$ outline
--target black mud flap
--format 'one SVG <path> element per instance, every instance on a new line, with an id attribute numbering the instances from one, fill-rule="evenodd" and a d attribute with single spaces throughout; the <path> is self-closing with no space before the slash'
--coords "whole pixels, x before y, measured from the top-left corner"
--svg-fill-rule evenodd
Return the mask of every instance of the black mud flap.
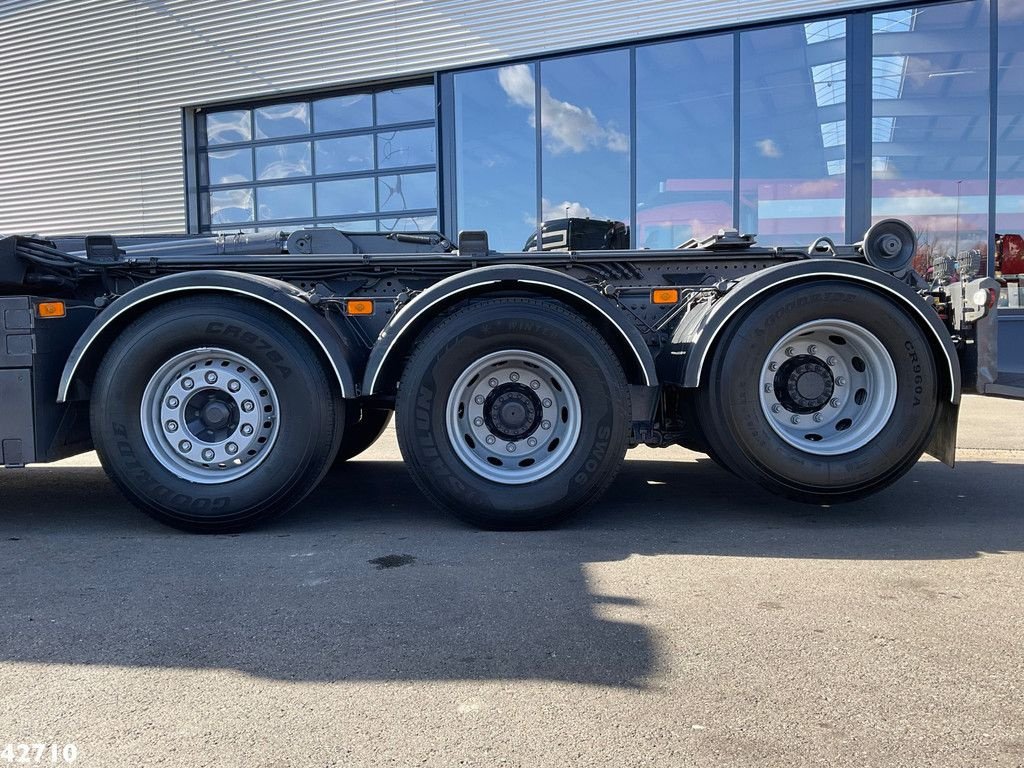
<path id="1" fill-rule="evenodd" d="M 940 403 L 936 419 L 936 426 L 932 437 L 925 452 L 952 468 L 955 464 L 957 430 L 960 405 L 946 401 Z"/>

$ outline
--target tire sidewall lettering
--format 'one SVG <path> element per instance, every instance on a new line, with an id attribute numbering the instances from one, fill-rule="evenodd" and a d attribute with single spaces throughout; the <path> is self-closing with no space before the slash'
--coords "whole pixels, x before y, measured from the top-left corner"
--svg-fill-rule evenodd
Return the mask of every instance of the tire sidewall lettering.
<path id="1" fill-rule="evenodd" d="M 219 321 L 211 321 L 206 325 L 205 334 L 238 340 L 241 344 L 251 346 L 256 350 L 266 355 L 267 360 L 271 361 L 283 378 L 289 378 L 292 374 L 291 368 L 281 364 L 285 359 L 283 354 L 276 349 L 272 343 L 260 335 L 251 331 L 246 331 L 240 325 L 226 323 Z"/>
<path id="2" fill-rule="evenodd" d="M 153 498 L 178 509 L 189 512 L 216 511 L 227 509 L 231 504 L 231 497 L 222 495 L 209 497 L 193 496 L 172 490 L 148 472 L 138 458 L 128 438 L 129 431 L 127 425 L 119 422 L 111 422 L 111 432 L 121 437 L 116 444 L 118 455 L 124 460 L 123 469 L 138 485 L 149 489 Z"/>
<path id="3" fill-rule="evenodd" d="M 213 303 L 179 300 L 163 305 L 137 320 L 110 346 L 97 378 L 92 411 L 94 442 L 108 471 L 132 500 L 160 521 L 195 530 L 236 530 L 269 517 L 297 503 L 314 487 L 329 466 L 338 442 L 341 415 L 327 374 L 300 330 L 280 321 L 270 311 L 246 301 L 222 298 Z M 201 485 L 185 481 L 160 464 L 149 449 L 141 429 L 140 412 L 143 392 L 152 375 L 164 362 L 180 352 L 203 347 L 221 347 L 237 353 L 260 367 L 277 390 L 283 419 L 273 451 L 254 472 L 223 484 Z"/>
<path id="4" fill-rule="evenodd" d="M 584 497 L 615 472 L 624 452 L 628 426 L 628 410 L 621 424 L 611 403 L 615 397 L 609 386 L 607 366 L 616 364 L 613 352 L 603 355 L 595 345 L 604 346 L 604 340 L 593 330 L 594 338 L 574 335 L 579 319 L 529 299 L 496 299 L 488 301 L 508 309 L 506 316 L 495 317 L 495 307 L 484 307 L 485 302 L 465 305 L 446 325 L 440 325 L 420 344 L 437 350 L 429 357 L 413 358 L 403 375 L 398 407 L 399 440 L 406 460 L 424 491 L 454 512 L 471 509 L 476 516 L 494 515 L 495 519 L 516 515 L 536 520 L 578 497 Z M 452 386 L 464 370 L 487 353 L 520 348 L 546 357 L 562 368 L 578 390 L 582 412 L 578 443 L 562 465 L 541 479 L 521 485 L 497 483 L 480 476 L 463 464 L 450 443 L 445 413 Z M 529 307 L 538 317 L 518 315 L 517 311 Z M 466 321 L 458 322 L 459 313 Z"/>
<path id="5" fill-rule="evenodd" d="M 483 506 L 491 506 L 483 489 L 495 485 L 474 474 L 468 483 L 459 478 L 453 468 L 467 472 L 449 444 L 443 409 L 447 406 L 447 395 L 438 399 L 437 392 L 449 392 L 456 376 L 475 359 L 501 347 L 493 338 L 513 332 L 523 335 L 521 345 L 551 357 L 558 357 L 559 345 L 571 341 L 550 326 L 532 321 L 509 321 L 483 323 L 471 332 L 451 339 L 417 392 L 416 409 L 417 444 L 424 453 L 420 458 L 435 477 L 440 478 L 457 495 L 474 499 L 473 503 Z M 612 431 L 610 409 L 605 408 L 597 415 L 590 408 L 590 418 L 583 421 L 577 448 L 567 459 L 563 468 L 575 466 L 568 478 L 572 485 L 579 487 L 586 486 L 599 471 L 608 452 Z M 576 385 L 592 386 L 594 377 L 582 360 L 572 360 L 573 366 L 564 366 Z M 560 484 L 564 488 L 551 495 L 565 493 L 561 470 L 556 472 L 529 485 L 533 493 L 540 493 L 541 489 Z M 470 355 L 462 354 L 466 349 L 466 341 L 472 339 L 484 347 Z M 607 404 L 610 393 L 604 389 L 600 396 L 592 398 L 595 403 Z M 557 346 L 547 349 L 537 345 L 537 340 L 548 340 Z M 440 375 L 439 370 L 449 365 L 458 371 L 449 375 Z M 580 446 L 589 444 L 591 448 L 584 455 L 579 452 Z M 580 368 L 576 376 L 569 371 L 570 367 Z M 499 486 L 514 492 L 517 486 Z"/>
<path id="6" fill-rule="evenodd" d="M 725 387 L 719 407 L 740 443 L 732 458 L 741 464 L 753 460 L 759 474 L 770 484 L 777 482 L 773 477 L 816 478 L 824 485 L 843 478 L 854 484 L 873 474 L 884 474 L 887 457 L 915 450 L 930 432 L 932 420 L 928 410 L 935 407 L 938 389 L 938 371 L 926 338 L 913 319 L 888 300 L 864 289 L 838 287 L 807 291 L 801 295 L 786 298 L 760 314 L 756 306 L 740 325 L 740 332 L 730 338 L 724 359 L 734 366 L 732 374 L 723 369 L 711 377 L 722 376 Z M 768 423 L 760 406 L 761 366 L 770 348 L 782 335 L 803 322 L 827 317 L 857 322 L 881 339 L 888 350 L 897 374 L 896 401 L 888 422 L 872 443 L 851 454 L 821 456 L 803 452 L 782 442 Z M 862 305 L 869 295 L 875 299 L 868 311 Z M 726 454 L 731 449 L 720 446 L 719 453 Z"/>
<path id="7" fill-rule="evenodd" d="M 903 346 L 908 353 L 914 377 L 913 381 L 914 387 L 913 391 L 914 395 L 912 406 L 917 407 L 921 406 L 924 387 L 924 377 L 922 373 L 922 366 L 914 344 L 911 340 L 907 340 Z"/>

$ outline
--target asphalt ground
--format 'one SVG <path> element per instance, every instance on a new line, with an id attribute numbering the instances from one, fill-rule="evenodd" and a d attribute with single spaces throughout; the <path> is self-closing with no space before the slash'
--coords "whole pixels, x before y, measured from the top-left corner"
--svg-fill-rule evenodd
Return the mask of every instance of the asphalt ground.
<path id="1" fill-rule="evenodd" d="M 894 487 L 866 501 L 828 509 L 791 504 L 742 484 L 706 459 L 682 450 L 635 450 L 606 499 L 559 530 L 525 534 L 479 533 L 437 512 L 421 499 L 400 462 L 393 433 L 329 480 L 297 510 L 268 528 L 238 536 L 196 537 L 160 527 L 123 501 L 90 455 L 61 465 L 0 473 L 0 743 L 75 744 L 78 766 L 623 766 L 648 765 L 1021 766 L 1024 756 L 1024 402 L 965 399 L 956 471 L 926 459 Z"/>

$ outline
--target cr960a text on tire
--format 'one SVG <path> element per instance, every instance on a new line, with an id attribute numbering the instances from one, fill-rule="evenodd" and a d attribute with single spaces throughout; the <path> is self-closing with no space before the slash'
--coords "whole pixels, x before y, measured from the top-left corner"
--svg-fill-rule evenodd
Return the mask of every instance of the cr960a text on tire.
<path id="1" fill-rule="evenodd" d="M 935 358 L 925 332 L 899 303 L 867 287 L 836 281 L 822 281 L 785 288 L 765 299 L 732 322 L 714 352 L 700 392 L 700 417 L 706 440 L 718 458 L 735 473 L 780 494 L 803 501 L 825 503 L 852 500 L 881 489 L 903 475 L 920 458 L 933 432 L 940 390 Z"/>

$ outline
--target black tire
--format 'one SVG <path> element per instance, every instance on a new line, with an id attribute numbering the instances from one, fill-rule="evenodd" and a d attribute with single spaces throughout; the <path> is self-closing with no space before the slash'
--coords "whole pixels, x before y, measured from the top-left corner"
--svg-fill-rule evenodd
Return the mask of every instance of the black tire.
<path id="1" fill-rule="evenodd" d="M 933 350 L 918 323 L 897 303 L 865 287 L 837 281 L 825 281 L 791 287 L 764 300 L 729 325 L 714 352 L 701 389 L 700 421 L 715 458 L 738 475 L 782 496 L 808 503 L 836 503 L 854 500 L 880 490 L 905 474 L 920 458 L 934 431 L 940 387 Z M 834 318 L 870 332 L 880 342 L 891 359 L 895 373 L 895 403 L 888 417 L 879 417 L 871 428 L 880 430 L 863 445 L 837 455 L 820 455 L 814 441 L 799 449 L 782 438 L 769 421 L 762 404 L 763 368 L 773 347 L 799 326 Z"/>
<path id="2" fill-rule="evenodd" d="M 315 352 L 303 336 L 271 310 L 237 297 L 215 297 L 172 301 L 140 317 L 121 333 L 102 360 L 94 384 L 91 419 L 93 437 L 101 462 L 111 478 L 133 503 L 162 523 L 184 530 L 203 533 L 235 532 L 266 521 L 293 507 L 314 489 L 331 464 L 344 423 L 344 409 Z M 144 433 L 142 412 L 144 391 L 171 359 L 206 349 L 217 349 L 253 362 L 264 374 L 280 408 L 275 433 L 259 463 L 242 476 L 222 482 L 201 483 L 182 478 L 181 469 L 158 457 Z"/>
<path id="3" fill-rule="evenodd" d="M 615 355 L 598 331 L 569 308 L 549 300 L 525 298 L 499 298 L 464 304 L 435 326 L 416 346 L 401 379 L 395 415 L 400 449 L 413 477 L 427 497 L 465 522 L 487 529 L 518 530 L 550 526 L 599 497 L 611 483 L 625 458 L 631 415 L 628 385 Z M 480 475 L 454 449 L 446 425 L 448 397 L 464 372 L 487 356 L 515 349 L 543 357 L 561 368 L 578 396 L 580 414 L 578 437 L 572 445 L 546 476 L 524 483 L 499 482 Z"/>
<path id="4" fill-rule="evenodd" d="M 391 409 L 366 408 L 354 401 L 346 401 L 345 429 L 337 455 L 334 462 L 334 468 L 340 467 L 347 461 L 365 451 L 377 441 L 386 429 L 391 420 L 392 414 Z"/>

